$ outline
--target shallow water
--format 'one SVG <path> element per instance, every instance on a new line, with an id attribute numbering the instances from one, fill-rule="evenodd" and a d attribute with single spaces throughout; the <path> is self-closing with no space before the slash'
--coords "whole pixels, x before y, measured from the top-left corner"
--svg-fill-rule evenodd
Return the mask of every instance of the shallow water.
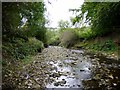
<path id="1" fill-rule="evenodd" d="M 52 46 L 48 48 L 49 50 L 47 51 L 51 54 L 50 55 L 46 54 L 49 56 L 46 56 L 48 62 L 46 63 L 51 64 L 52 69 L 51 69 L 48 83 L 46 83 L 46 88 L 49 90 L 50 90 L 53 88 L 55 90 L 61 88 L 72 88 L 80 90 L 87 89 L 98 89 L 113 90 L 118 90 L 120 85 L 120 61 L 115 60 L 107 58 L 101 55 L 102 56 L 86 53 L 85 54 L 84 50 L 75 50 L 67 49 L 60 47 L 57 48 L 57 46 L 53 47 Z M 51 60 L 48 59 L 52 56 L 51 55 L 52 55 L 53 56 Z"/>
<path id="2" fill-rule="evenodd" d="M 85 59 L 84 56 L 79 57 L 78 55 L 81 53 L 85 53 L 81 50 L 70 50 L 70 52 L 68 53 L 70 53 L 68 57 L 67 55 L 67 59 L 61 58 L 63 60 L 57 60 L 57 62 L 53 61 L 47 63 L 50 63 L 55 69 L 54 68 L 51 72 L 51 74 L 58 73 L 59 75 L 59 73 L 62 75 L 58 76 L 56 74 L 56 78 L 54 75 L 50 77 L 50 79 L 54 79 L 55 80 L 51 83 L 50 81 L 46 86 L 46 88 L 77 88 L 81 89 L 83 88 L 82 81 L 83 80 L 91 78 L 91 74 L 92 74 L 90 69 L 92 66 L 91 62 L 87 60 L 89 60 L 90 59 Z M 64 81 L 64 83 L 62 83 L 60 82 Z M 75 55 L 73 58 L 73 54 Z M 75 59 L 76 58 L 78 59 Z"/>

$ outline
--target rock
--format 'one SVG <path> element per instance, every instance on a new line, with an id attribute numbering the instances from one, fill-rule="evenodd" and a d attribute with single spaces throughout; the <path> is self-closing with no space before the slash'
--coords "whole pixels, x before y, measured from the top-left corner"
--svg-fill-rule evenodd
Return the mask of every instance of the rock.
<path id="1" fill-rule="evenodd" d="M 61 84 L 59 82 L 55 82 L 54 85 L 55 86 L 59 86 Z"/>
<path id="2" fill-rule="evenodd" d="M 57 72 L 59 73 L 54 73 L 49 75 L 50 77 L 54 77 L 54 78 L 62 76 L 61 75 L 61 73 Z"/>
<path id="3" fill-rule="evenodd" d="M 62 67 L 63 65 L 61 62 L 58 66 Z"/>
<path id="4" fill-rule="evenodd" d="M 64 86 L 64 84 L 60 84 L 60 86 Z"/>
<path id="5" fill-rule="evenodd" d="M 76 85 L 79 87 L 80 87 L 80 85 Z"/>
<path id="6" fill-rule="evenodd" d="M 117 86 L 117 84 L 115 83 L 112 84 L 115 86 Z"/>
<path id="7" fill-rule="evenodd" d="M 75 85 L 72 86 L 75 87 Z"/>
<path id="8" fill-rule="evenodd" d="M 73 75 L 76 75 L 74 72 Z"/>
<path id="9" fill-rule="evenodd" d="M 91 68 L 87 68 L 90 70 L 91 70 Z"/>
<path id="10" fill-rule="evenodd" d="M 66 80 L 64 79 L 62 79 L 61 83 L 64 84 L 66 84 Z"/>
<path id="11" fill-rule="evenodd" d="M 68 57 L 68 55 L 65 56 Z"/>
<path id="12" fill-rule="evenodd" d="M 67 87 L 67 85 L 64 86 Z"/>
<path id="13" fill-rule="evenodd" d="M 75 65 L 77 64 L 77 62 L 73 62 L 70 64 Z"/>
<path id="14" fill-rule="evenodd" d="M 80 70 L 82 72 L 86 70 Z"/>

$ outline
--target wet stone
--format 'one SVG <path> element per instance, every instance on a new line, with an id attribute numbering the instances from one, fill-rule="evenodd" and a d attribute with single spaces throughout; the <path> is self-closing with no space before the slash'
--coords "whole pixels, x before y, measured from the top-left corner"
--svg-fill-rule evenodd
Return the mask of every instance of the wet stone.
<path id="1" fill-rule="evenodd" d="M 54 85 L 55 86 L 59 86 L 60 85 L 59 82 L 55 82 Z"/>
<path id="2" fill-rule="evenodd" d="M 68 55 L 65 56 L 68 57 Z"/>
<path id="3" fill-rule="evenodd" d="M 61 83 L 64 84 L 66 84 L 66 80 L 64 79 L 62 79 Z"/>
<path id="4" fill-rule="evenodd" d="M 75 87 L 75 85 L 72 86 Z"/>
<path id="5" fill-rule="evenodd" d="M 62 67 L 63 65 L 61 62 L 58 66 Z"/>
<path id="6" fill-rule="evenodd" d="M 76 85 L 79 87 L 80 87 L 80 85 Z"/>
<path id="7" fill-rule="evenodd" d="M 83 69 L 79 70 L 82 72 L 86 70 L 81 70 Z"/>
<path id="8" fill-rule="evenodd" d="M 77 63 L 76 62 L 72 62 L 71 65 L 76 65 Z"/>
<path id="9" fill-rule="evenodd" d="M 60 86 L 64 86 L 64 84 L 60 84 Z"/>

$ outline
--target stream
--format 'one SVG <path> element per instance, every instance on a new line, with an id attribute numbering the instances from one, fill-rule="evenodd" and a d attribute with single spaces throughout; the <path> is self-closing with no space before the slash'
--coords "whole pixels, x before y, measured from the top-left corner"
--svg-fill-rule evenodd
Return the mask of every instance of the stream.
<path id="1" fill-rule="evenodd" d="M 48 88 L 81 88 L 81 89 L 83 88 L 82 81 L 83 80 L 88 79 L 90 78 L 92 73 L 91 74 L 91 70 L 92 64 L 88 58 L 86 58 L 82 57 L 82 55 L 84 52 L 80 50 L 71 50 L 68 57 L 68 55 L 66 55 L 66 58 L 62 58 L 57 60 L 58 61 L 53 61 L 47 62 L 55 69 L 51 70 L 51 73 L 49 79 L 53 82 L 49 82 L 46 86 Z"/>
<path id="2" fill-rule="evenodd" d="M 42 52 L 43 53 L 39 53 L 33 58 L 33 62 L 25 66 L 23 66 L 21 70 L 14 73 L 17 73 L 15 74 L 10 74 L 8 75 L 8 79 L 5 81 L 7 82 L 11 80 L 11 82 L 14 81 L 13 83 L 16 84 L 13 86 L 17 88 L 17 89 L 11 89 L 14 90 L 18 90 L 19 87 L 20 88 L 35 88 L 39 90 L 57 90 L 62 88 L 62 89 L 77 90 L 98 90 L 96 89 L 103 90 L 119 90 L 120 86 L 120 61 L 118 60 L 111 59 L 102 55 L 100 55 L 88 53 L 84 50 L 79 50 L 67 49 L 63 47 L 53 46 L 49 46 L 49 47 L 44 49 Z M 8 87 L 13 87 L 10 83 L 9 83 L 4 84 Z M 11 77 L 12 75 L 13 77 L 13 78 Z M 10 80 L 9 78 L 10 76 Z"/>
<path id="3" fill-rule="evenodd" d="M 85 50 L 76 50 L 66 49 L 62 47 L 53 46 L 49 46 L 49 48 L 46 48 L 44 52 L 43 50 L 44 53 L 47 52 L 46 56 L 45 54 L 45 59 L 47 62 L 47 64 L 51 65 L 50 72 L 50 74 L 48 78 L 48 82 L 46 85 L 46 89 L 48 90 L 52 90 L 50 89 L 54 88 L 54 90 L 57 88 L 73 88 L 81 90 L 84 89 L 98 88 L 101 89 L 105 88 L 106 89 L 113 89 L 113 85 L 116 88 L 118 88 L 120 84 L 120 75 L 119 77 L 120 71 L 120 63 L 119 61 L 111 60 L 105 57 L 101 56 L 98 57 L 97 55 L 87 54 L 83 51 Z"/>

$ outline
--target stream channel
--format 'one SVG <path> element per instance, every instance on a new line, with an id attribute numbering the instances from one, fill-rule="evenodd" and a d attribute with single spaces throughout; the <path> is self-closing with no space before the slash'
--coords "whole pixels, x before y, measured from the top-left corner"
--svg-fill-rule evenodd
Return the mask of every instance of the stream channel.
<path id="1" fill-rule="evenodd" d="M 54 47 L 56 46 L 52 47 L 54 46 L 51 47 L 51 45 L 48 49 L 50 50 L 46 50 L 48 54 L 47 55 L 46 57 L 45 55 L 45 59 L 47 59 L 51 57 L 53 58 L 47 62 L 47 63 L 51 65 L 51 67 L 49 71 L 50 71 L 49 80 L 48 84 L 46 84 L 46 88 L 73 88 L 77 88 L 81 89 L 83 88 L 82 81 L 83 80 L 92 78 L 91 77 L 92 71 L 91 73 L 92 64 L 89 57 L 84 57 L 84 51 L 82 50 L 71 50 L 60 47 Z"/>
<path id="2" fill-rule="evenodd" d="M 85 50 L 76 50 L 66 49 L 62 47 L 52 46 L 48 47 L 50 48 L 44 49 L 46 50 L 42 52 L 47 52 L 47 55 L 44 56 L 47 62 L 51 67 L 50 69 L 49 67 L 49 71 L 50 73 L 48 78 L 48 82 L 46 85 L 46 90 L 54 90 L 62 88 L 68 88 L 71 90 L 77 89 L 78 90 L 82 90 L 86 88 L 86 89 L 97 88 L 102 89 L 102 88 L 111 90 L 115 87 L 113 85 L 117 86 L 114 88 L 118 88 L 120 83 L 120 75 L 119 77 L 120 71 L 120 62 L 116 61 L 116 63 L 113 63 L 108 59 L 107 58 L 99 57 L 98 57 L 95 55 L 86 54 L 84 51 Z M 114 74 L 116 73 L 115 72 L 116 68 L 117 68 L 118 73 Z M 100 65 L 103 64 L 104 64 L 104 66 Z M 114 67 L 116 67 L 115 70 Z M 115 79 L 116 77 L 117 79 L 117 80 Z M 104 83 L 102 82 L 103 80 L 104 82 Z M 112 68 L 111 70 L 109 69 Z M 104 75 L 102 74 L 105 73 Z M 110 80 L 112 79 L 113 81 Z M 109 82 L 109 84 L 107 83 L 108 82 Z M 112 61 L 114 62 L 114 60 Z M 115 74 L 115 76 L 112 75 L 114 75 Z M 84 84 L 83 82 L 84 80 Z M 114 80 L 114 84 L 113 82 Z M 105 76 L 107 77 L 104 77 Z M 73 88 L 75 89 L 72 89 Z M 107 80 L 107 82 L 106 81 Z"/>

